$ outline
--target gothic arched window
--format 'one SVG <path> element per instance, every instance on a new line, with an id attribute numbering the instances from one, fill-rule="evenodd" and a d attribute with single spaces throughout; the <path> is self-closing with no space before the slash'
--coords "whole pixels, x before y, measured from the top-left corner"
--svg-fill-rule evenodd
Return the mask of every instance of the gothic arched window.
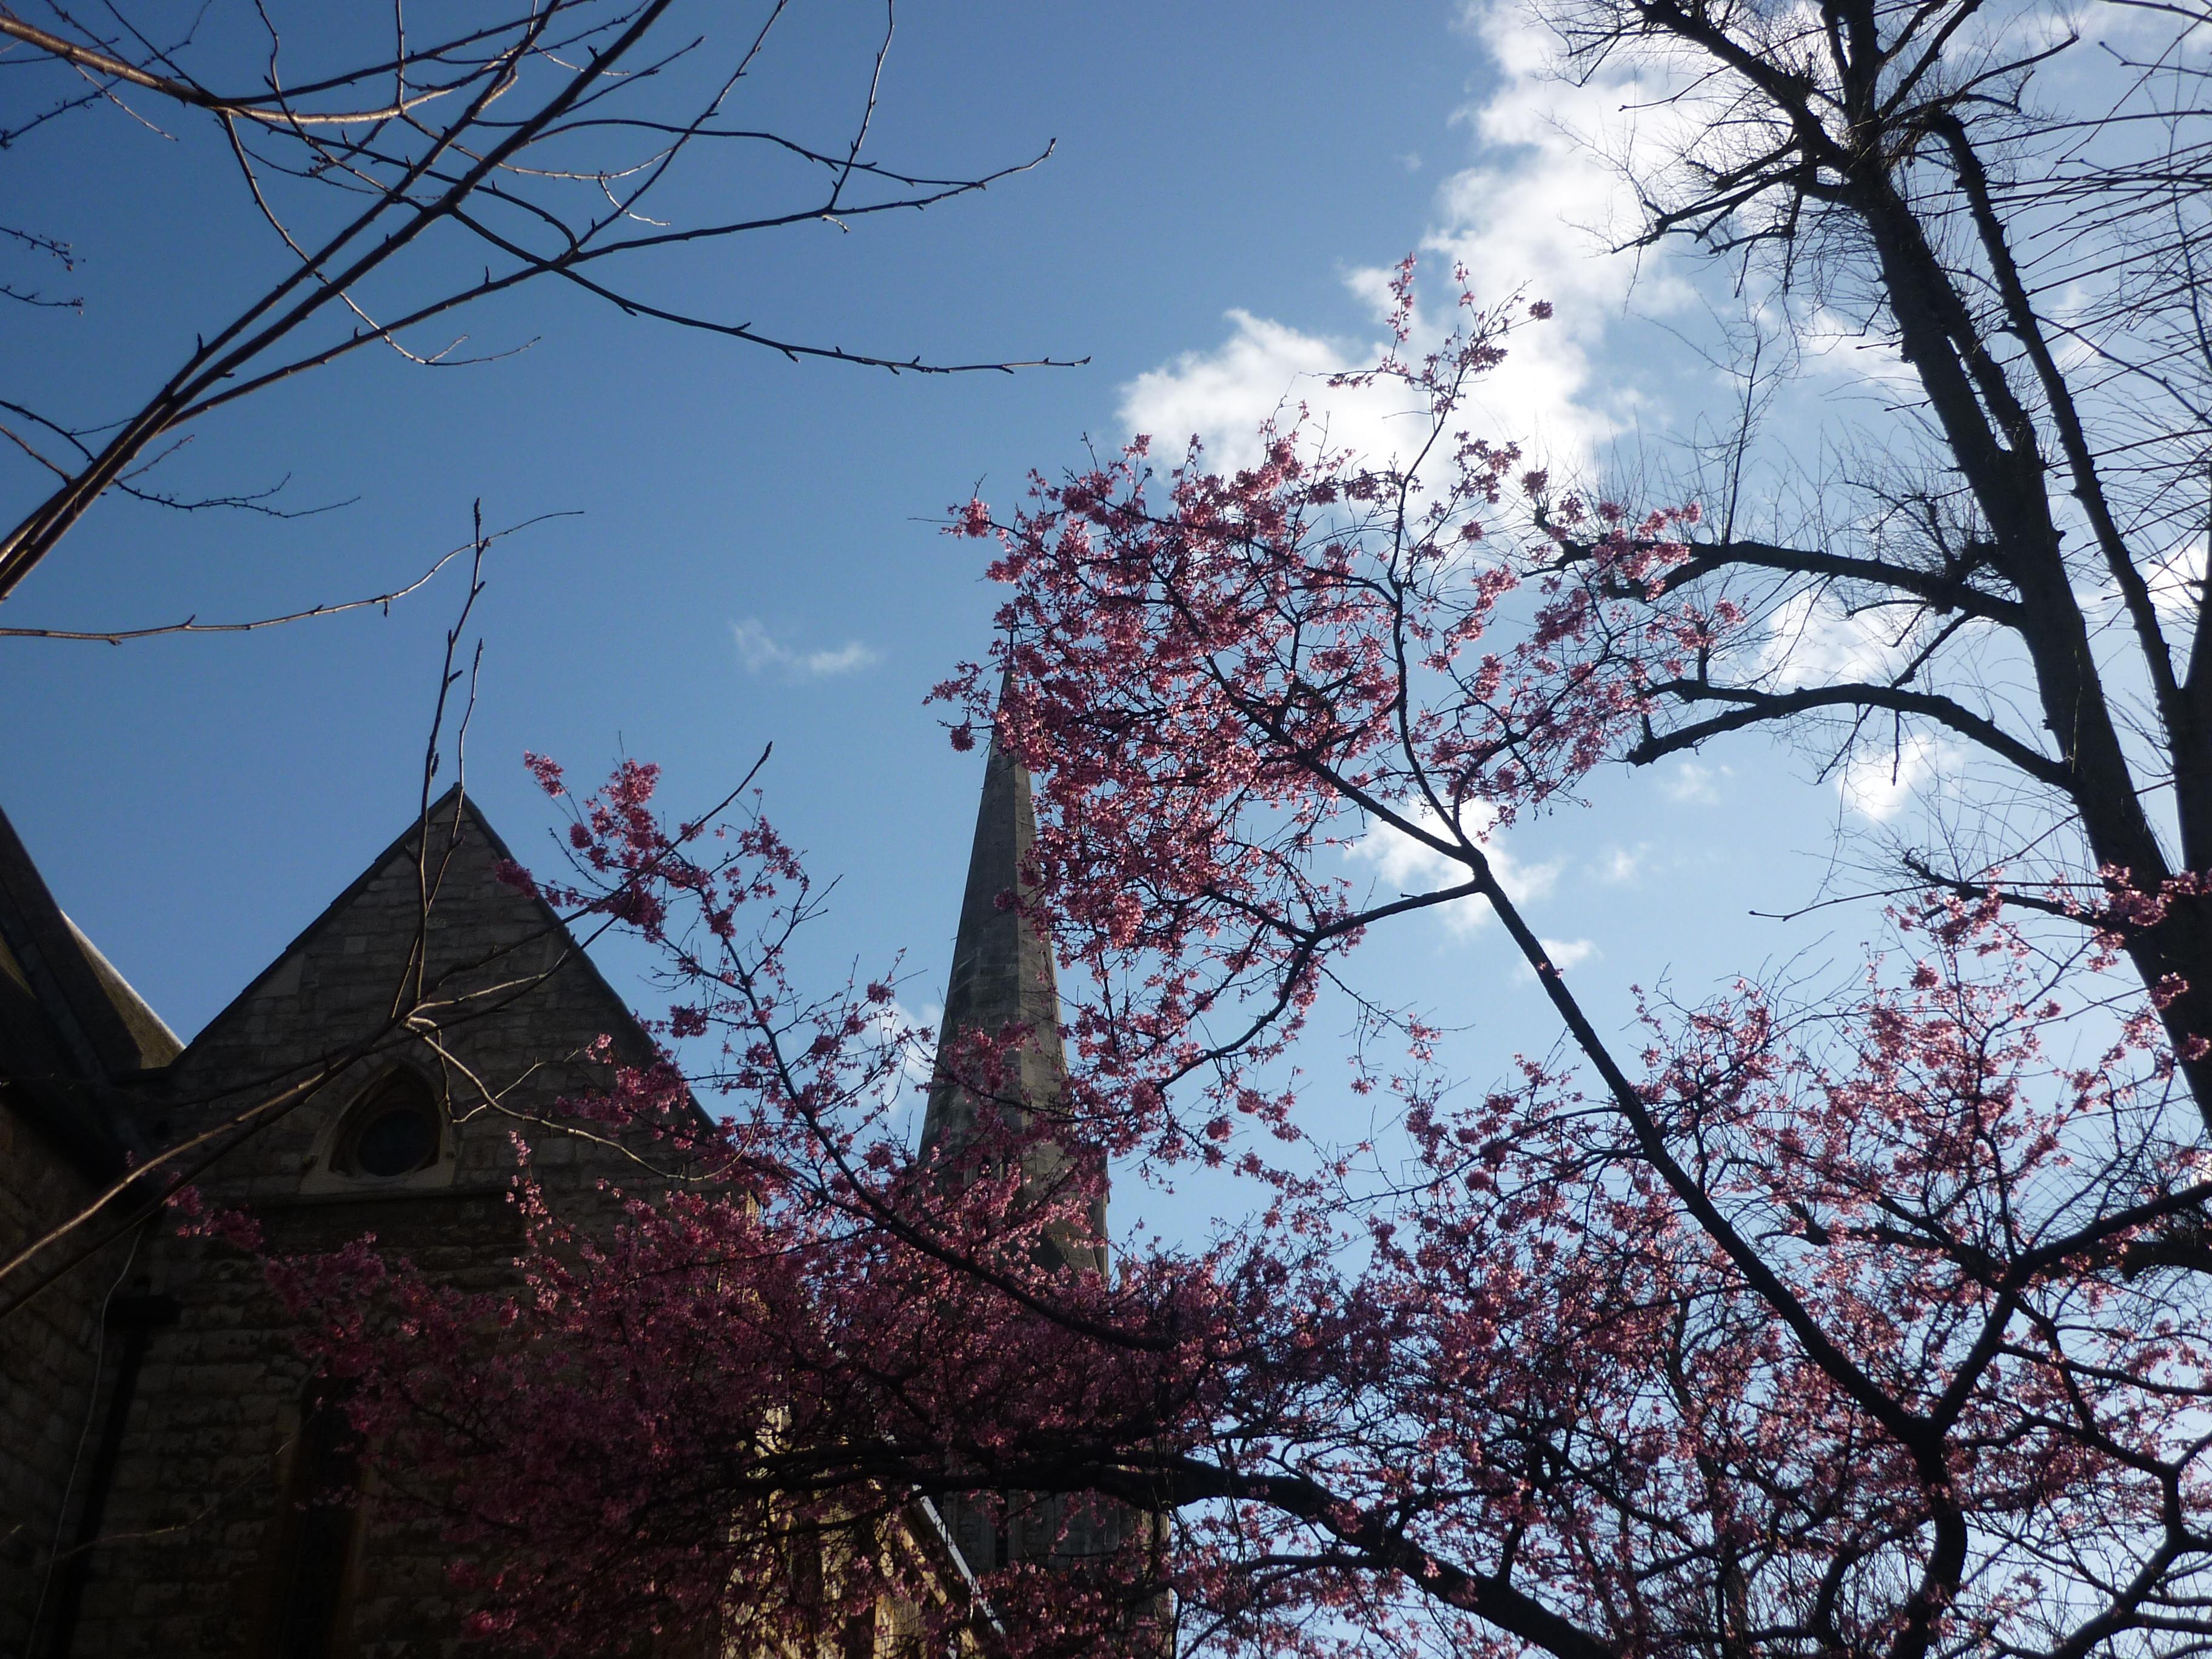
<path id="1" fill-rule="evenodd" d="M 331 1167 L 337 1173 L 358 1178 L 387 1179 L 410 1175 L 430 1167 L 440 1158 L 444 1136 L 443 1112 L 428 1082 L 412 1070 L 402 1066 L 371 1085 L 347 1115 L 332 1150 Z"/>

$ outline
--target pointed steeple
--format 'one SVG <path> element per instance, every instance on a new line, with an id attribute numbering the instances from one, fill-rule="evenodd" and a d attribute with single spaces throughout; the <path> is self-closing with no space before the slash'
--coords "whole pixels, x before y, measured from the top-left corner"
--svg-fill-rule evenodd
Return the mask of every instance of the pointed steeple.
<path id="1" fill-rule="evenodd" d="M 1054 960 L 1049 939 L 1014 906 L 1015 894 L 1029 890 L 1022 874 L 1036 835 L 1030 781 L 1026 767 L 994 735 L 989 749 L 940 1031 L 939 1053 L 921 1133 L 921 1155 L 955 1152 L 975 1139 L 978 1113 L 995 1109 L 1018 1125 L 1034 1109 L 1048 1111 L 1060 1095 L 1066 1076 Z M 975 1032 L 994 1036 L 1017 1023 L 1030 1033 L 1001 1097 L 988 1103 L 954 1079 L 962 1038 Z M 1042 1188 L 1066 1171 L 1073 1148 L 1048 1144 L 1033 1146 L 1024 1161 L 1029 1183 Z M 1103 1198 L 1092 1219 L 1103 1234 Z"/>
<path id="2" fill-rule="evenodd" d="M 1066 1079 L 1054 961 L 1049 939 L 1015 908 L 1014 896 L 1030 890 L 1022 877 L 1036 832 L 1027 769 L 994 736 L 990 744 L 941 1027 L 939 1054 L 921 1133 L 921 1157 L 951 1159 L 978 1139 L 978 1120 L 995 1110 L 1012 1123 L 1056 1109 Z M 970 1570 L 980 1576 L 1024 1561 L 1060 1568 L 1119 1548 L 1142 1529 L 1148 1538 L 1156 1522 L 1115 1500 L 1000 1492 L 944 1494 L 935 1500 L 949 1536 Z M 962 1038 L 975 1032 L 994 1036 L 1016 1023 L 1030 1033 L 1001 1092 L 988 1101 L 956 1080 Z M 1072 1265 L 1105 1272 L 1103 1184 L 1083 1229 L 1053 1224 L 1039 1250 L 1041 1263 L 1053 1269 Z M 1064 1119 L 1054 1139 L 1030 1143 L 1024 1151 L 1024 1192 L 1047 1193 L 1090 1155 Z"/>

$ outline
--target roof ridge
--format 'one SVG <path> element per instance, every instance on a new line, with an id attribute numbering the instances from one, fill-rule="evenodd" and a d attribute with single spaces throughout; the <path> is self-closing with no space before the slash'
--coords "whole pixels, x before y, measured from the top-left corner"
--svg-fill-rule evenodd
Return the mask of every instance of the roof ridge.
<path id="1" fill-rule="evenodd" d="M 152 1009 L 61 908 L 4 811 L 0 811 L 0 936 L 21 976 L 88 1080 L 109 1079 L 165 1065 L 181 1047 Z"/>

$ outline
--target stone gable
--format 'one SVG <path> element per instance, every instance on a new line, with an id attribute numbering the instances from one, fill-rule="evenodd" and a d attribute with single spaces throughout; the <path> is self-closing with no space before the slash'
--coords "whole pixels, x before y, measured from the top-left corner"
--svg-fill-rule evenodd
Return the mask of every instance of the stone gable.
<path id="1" fill-rule="evenodd" d="M 541 899 L 501 878 L 509 853 L 475 806 L 451 794 L 398 838 L 184 1049 L 58 909 L 9 830 L 0 840 L 0 1249 L 9 1253 L 76 1208 L 135 1155 L 184 1143 L 286 1091 L 295 1104 L 210 1168 L 198 1182 L 210 1205 L 249 1212 L 280 1253 L 324 1251 L 368 1234 L 447 1283 L 486 1288 L 507 1280 L 523 1233 L 511 1194 L 524 1147 L 553 1207 L 589 1231 L 612 1218 L 617 1188 L 650 1188 L 665 1149 L 562 1134 L 563 1100 L 606 1087 L 618 1066 L 651 1060 L 653 1042 Z M 390 1501 L 359 1471 L 255 1257 L 210 1240 L 185 1239 L 160 1216 L 64 1279 L 3 1332 L 0 1461 L 0 1649 L 35 1659 L 405 1659 L 459 1652 L 463 1617 L 437 1528 Z M 1026 778 L 1001 762 L 986 793 L 957 978 L 969 1026 L 1025 1014 L 1041 1032 L 1057 1032 L 1048 951 L 981 904 L 1009 886 L 1029 829 Z M 937 1510 L 918 1500 L 900 1532 L 938 1573 L 937 1598 L 964 1603 L 974 1584 Z M 910 1652 L 916 1609 L 888 1605 L 823 1641 L 842 1659 Z M 936 1143 L 969 1104 L 939 1091 L 929 1105 Z M 358 1502 L 316 1509 L 302 1498 L 350 1482 Z M 1057 1079 L 1057 1042 L 1034 1081 L 1046 1093 Z M 717 1659 L 753 1650 L 735 1632 L 716 1644 Z M 966 1541 L 980 1559 L 999 1531 Z"/>
<path id="2" fill-rule="evenodd" d="M 325 1250 L 366 1233 L 447 1280 L 488 1285 L 504 1274 L 522 1235 L 509 1195 L 521 1136 L 556 1206 L 575 1214 L 605 1212 L 606 1182 L 640 1186 L 647 1172 L 621 1152 L 548 1128 L 562 1097 L 606 1086 L 617 1062 L 649 1060 L 651 1042 L 544 902 L 500 878 L 508 851 L 473 807 L 449 798 L 433 811 L 427 860 L 413 829 L 402 836 L 190 1044 L 139 1112 L 141 1133 L 171 1145 L 367 1046 L 282 1120 L 226 1158 L 199 1183 L 210 1203 L 251 1211 L 277 1251 Z M 73 1609 L 72 1656 L 274 1655 L 298 1645 L 300 1611 L 285 1583 L 335 1573 L 336 1654 L 422 1655 L 451 1651 L 460 1624 L 435 1530 L 379 1504 L 372 1490 L 352 1516 L 318 1521 L 324 1568 L 302 1565 L 298 1494 L 313 1444 L 310 1382 L 256 1261 L 218 1243 L 180 1239 L 158 1224 L 144 1238 L 131 1288 L 146 1322 L 129 1396 L 118 1406 L 112 1381 L 95 1415 L 116 1419 L 112 1474 Z M 398 1079 L 439 1108 L 439 1143 L 423 1167 L 381 1175 L 347 1158 L 349 1115 L 377 1109 Z M 434 1030 L 397 1029 L 392 1014 L 419 961 Z"/>

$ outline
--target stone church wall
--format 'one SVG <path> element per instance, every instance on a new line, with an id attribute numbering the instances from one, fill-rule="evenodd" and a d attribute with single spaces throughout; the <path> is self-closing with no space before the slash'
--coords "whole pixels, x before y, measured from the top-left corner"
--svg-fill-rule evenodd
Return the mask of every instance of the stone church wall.
<path id="1" fill-rule="evenodd" d="M 185 1239 L 164 1217 L 59 1285 L 0 1332 L 0 1653 L 36 1659 L 421 1659 L 459 1653 L 463 1618 L 437 1528 L 366 1477 L 357 1504 L 316 1508 L 299 1500 L 354 1478 L 351 1455 L 254 1256 L 211 1240 Z M 198 1183 L 210 1206 L 250 1212 L 274 1251 L 328 1250 L 367 1233 L 447 1283 L 483 1288 L 510 1274 L 522 1227 L 509 1197 L 522 1139 L 553 1207 L 589 1231 L 613 1218 L 617 1187 L 641 1190 L 655 1177 L 621 1148 L 559 1133 L 560 1100 L 606 1086 L 613 1063 L 645 1063 L 653 1045 L 547 908 L 498 879 L 505 848 L 470 808 L 424 924 L 417 862 L 406 836 L 394 845 L 184 1051 L 127 1056 L 99 1073 L 137 1105 L 107 1114 L 118 1146 L 172 1146 L 302 1076 L 318 1079 L 304 1103 L 217 1164 Z M 0 1242 L 41 1229 L 82 1201 L 87 1182 L 27 1121 L 0 1117 Z M 358 1133 L 404 1070 L 455 1109 L 423 1157 L 373 1176 Z M 992 921 L 1028 826 L 1027 781 L 1003 768 L 981 810 L 969 910 Z M 976 1652 L 990 1613 L 969 1603 L 974 1583 L 936 1510 L 919 1504 L 884 1546 L 918 1551 L 944 1603 L 971 1621 L 955 1651 Z M 819 1659 L 878 1659 L 915 1652 L 919 1610 L 889 1605 L 823 1637 Z M 451 1007 L 434 1018 L 436 1043 L 391 1025 L 395 997 L 419 942 Z M 1085 1553 L 1074 1529 L 1031 1518 L 989 1541 L 1012 1559 Z M 960 961 L 1020 977 L 1024 960 L 979 949 L 963 914 Z M 758 1659 L 761 1639 L 738 1628 L 716 1638 L 714 1659 Z M 143 1023 L 168 1034 L 108 969 Z"/>
<path id="2" fill-rule="evenodd" d="M 175 1322 L 152 1334 L 130 1413 L 100 1553 L 70 1652 L 85 1659 L 182 1655 L 284 1656 L 296 1639 L 280 1626 L 283 1528 L 294 1523 L 308 1378 L 256 1260 L 227 1246 L 165 1236 L 152 1254 L 153 1291 L 175 1303 Z M 396 1179 L 349 1179 L 331 1169 L 334 1128 L 355 1101 L 396 1062 L 438 1081 L 442 1063 L 427 1044 L 410 1042 L 354 1067 L 220 1166 L 201 1186 L 211 1203 L 245 1206 L 260 1219 L 270 1247 L 286 1253 L 331 1248 L 365 1232 L 449 1280 L 482 1284 L 502 1273 L 521 1236 L 507 1191 L 517 1165 L 512 1117 L 466 1115 L 479 1085 L 511 1091 L 504 1103 L 524 1115 L 551 1115 L 558 1097 L 605 1084 L 608 1073 L 581 1055 L 604 1033 L 633 1060 L 647 1050 L 628 1014 L 535 902 L 499 882 L 492 868 L 501 851 L 471 824 L 432 909 L 428 952 L 434 969 L 477 963 L 465 984 L 507 987 L 476 1018 L 456 1019 L 441 1038 L 471 1076 L 442 1070 L 462 1121 L 433 1167 Z M 345 1044 L 386 1018 L 414 940 L 419 914 L 416 864 L 403 849 L 349 894 L 191 1045 L 173 1070 L 166 1121 L 146 1127 L 164 1139 L 231 1109 L 275 1075 Z M 330 1651 L 388 1659 L 453 1651 L 460 1623 L 435 1529 L 379 1503 L 372 1489 L 351 1523 L 356 1533 L 339 1601 L 340 1627 L 354 1633 Z M 603 1207 L 602 1180 L 636 1182 L 639 1169 L 615 1151 L 526 1127 L 538 1174 L 557 1207 L 574 1212 Z"/>
<path id="3" fill-rule="evenodd" d="M 97 1431 L 92 1396 L 103 1347 L 102 1311 L 132 1249 L 125 1239 L 59 1281 L 10 1318 L 0 1345 L 0 1442 L 9 1454 L 0 1460 L 0 1653 L 24 1653 L 39 1607 L 58 1587 L 55 1548 L 69 1542 L 60 1533 L 71 1492 L 86 1477 Z M 27 1115 L 0 1103 L 0 1255 L 8 1255 L 78 1211 L 94 1193 L 91 1182 Z"/>

